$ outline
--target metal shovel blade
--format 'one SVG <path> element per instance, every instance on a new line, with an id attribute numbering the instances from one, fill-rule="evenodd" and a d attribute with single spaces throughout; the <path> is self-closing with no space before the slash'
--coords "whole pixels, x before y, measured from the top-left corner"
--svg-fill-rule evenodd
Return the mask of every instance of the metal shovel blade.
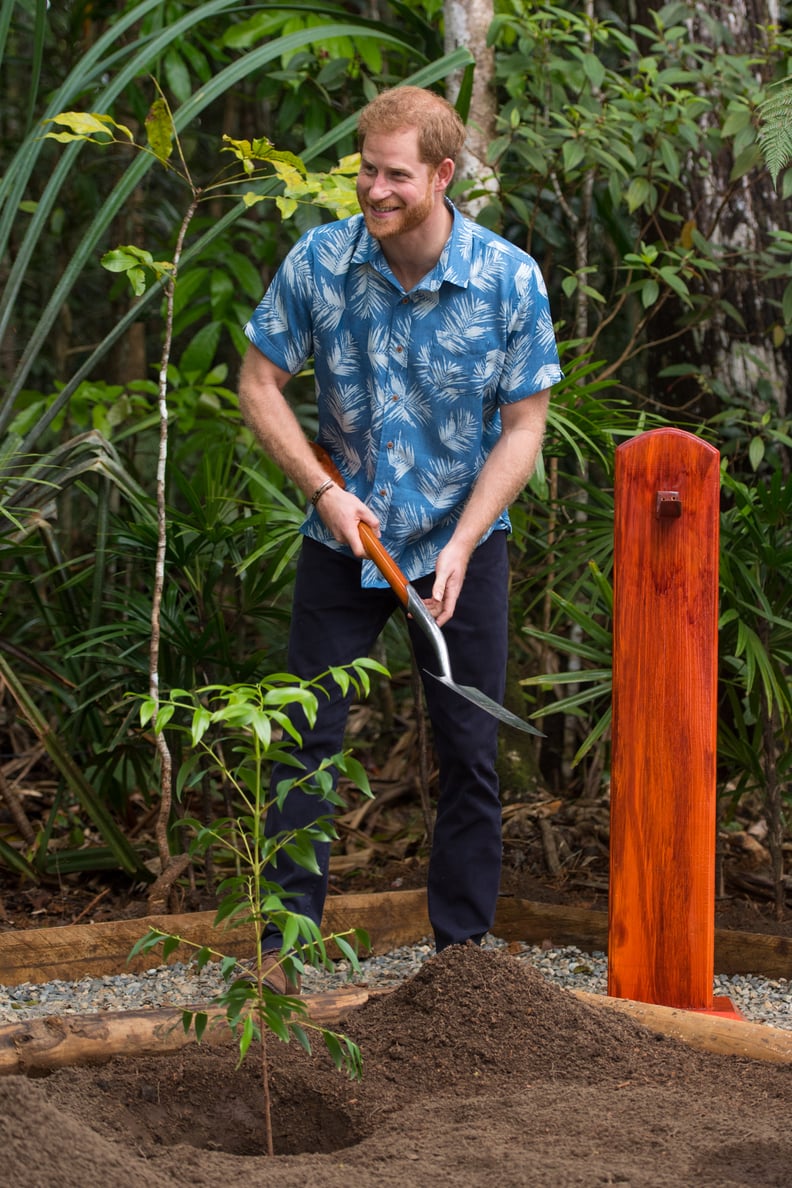
<path id="1" fill-rule="evenodd" d="M 541 737 L 546 737 L 543 733 L 531 724 L 510 711 L 482 692 L 474 687 L 459 684 L 449 677 L 432 673 L 425 669 L 428 674 L 438 681 L 490 714 L 503 723 L 524 732 Z"/>
<path id="2" fill-rule="evenodd" d="M 434 619 L 412 586 L 407 584 L 407 609 L 427 636 L 432 644 L 442 671 L 438 674 L 427 671 L 432 677 L 451 689 L 500 721 L 518 730 L 541 737 L 545 737 L 543 733 L 531 724 L 510 711 L 475 687 L 458 684 L 452 677 L 449 656 L 446 641 Z"/>

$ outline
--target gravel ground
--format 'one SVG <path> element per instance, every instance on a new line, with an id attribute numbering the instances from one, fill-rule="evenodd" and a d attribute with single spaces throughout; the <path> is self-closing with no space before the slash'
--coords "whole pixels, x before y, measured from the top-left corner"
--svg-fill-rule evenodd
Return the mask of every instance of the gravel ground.
<path id="1" fill-rule="evenodd" d="M 118 1011 L 155 1007 L 208 1004 L 223 987 L 217 966 L 211 964 L 199 972 L 191 965 L 173 964 L 138 973 L 82 979 L 75 982 L 55 981 L 40 985 L 26 983 L 9 987 L 0 985 L 0 1024 L 50 1015 L 77 1015 L 103 1011 Z M 333 972 L 309 969 L 303 980 L 303 992 L 309 994 L 340 987 L 350 982 L 370 988 L 392 988 L 413 975 L 434 952 L 433 942 L 426 940 L 361 962 L 361 973 L 350 978 L 347 964 L 340 961 Z M 746 1020 L 792 1030 L 792 984 L 788 979 L 768 980 L 753 976 L 715 977 L 714 995 L 728 997 Z M 523 946 L 519 951 L 511 944 L 510 953 L 529 962 L 555 985 L 606 994 L 607 958 L 602 952 L 586 953 L 572 946 L 547 950 L 537 946 Z M 487 937 L 486 947 L 500 947 L 504 942 Z"/>

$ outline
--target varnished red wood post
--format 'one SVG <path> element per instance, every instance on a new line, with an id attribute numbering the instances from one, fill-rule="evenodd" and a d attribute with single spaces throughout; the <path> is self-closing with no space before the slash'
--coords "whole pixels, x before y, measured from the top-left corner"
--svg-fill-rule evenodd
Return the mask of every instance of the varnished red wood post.
<path id="1" fill-rule="evenodd" d="M 719 451 L 681 429 L 664 428 L 647 432 L 621 445 L 616 452 L 614 550 L 613 728 L 611 802 L 608 993 L 613 996 L 688 1009 L 713 1009 L 717 630 L 719 493 Z"/>

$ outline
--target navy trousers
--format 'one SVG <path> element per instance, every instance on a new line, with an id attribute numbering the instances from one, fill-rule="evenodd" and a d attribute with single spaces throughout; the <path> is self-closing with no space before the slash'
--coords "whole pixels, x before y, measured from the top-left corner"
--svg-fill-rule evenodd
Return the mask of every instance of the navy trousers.
<path id="1" fill-rule="evenodd" d="M 435 654 L 425 634 L 408 618 L 411 640 L 422 677 L 438 763 L 439 791 L 428 877 L 428 909 L 438 952 L 448 945 L 480 940 L 493 923 L 501 870 L 501 810 L 496 766 L 498 721 L 427 674 L 438 670 Z M 333 665 L 342 665 L 368 655 L 390 615 L 401 606 L 390 589 L 361 589 L 360 562 L 306 538 L 298 561 L 288 655 L 289 671 L 308 680 Z M 473 553 L 454 616 L 444 627 L 454 681 L 476 687 L 500 702 L 504 696 L 508 633 L 508 565 L 506 533 L 498 530 Z M 327 686 L 329 698 L 321 697 L 316 724 L 311 729 L 299 710 L 292 718 L 303 739 L 294 753 L 310 771 L 342 749 L 350 700 L 332 683 Z M 287 893 L 286 905 L 320 923 L 328 884 L 329 843 L 315 846 L 320 875 L 310 873 L 280 854 L 270 877 Z M 309 825 L 320 816 L 333 814 L 332 806 L 318 796 L 293 789 L 281 809 L 270 807 L 266 824 L 268 834 Z M 296 774 L 293 767 L 275 765 L 271 786 Z M 432 575 L 412 583 L 422 597 L 430 595 Z"/>

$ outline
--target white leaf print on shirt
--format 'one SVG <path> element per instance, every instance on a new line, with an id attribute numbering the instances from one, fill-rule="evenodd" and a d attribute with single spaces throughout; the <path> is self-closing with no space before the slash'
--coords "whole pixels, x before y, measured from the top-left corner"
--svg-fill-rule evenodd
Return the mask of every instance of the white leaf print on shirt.
<path id="1" fill-rule="evenodd" d="M 399 509 L 398 513 L 390 520 L 388 527 L 390 536 L 401 545 L 424 538 L 431 527 L 431 520 L 415 505 L 408 505 Z"/>
<path id="2" fill-rule="evenodd" d="M 346 273 L 357 245 L 352 241 L 347 243 L 348 237 L 341 227 L 332 229 L 341 233 L 334 234 L 330 232 L 326 237 L 318 236 L 313 237 L 310 242 L 317 241 L 316 258 L 321 268 L 333 276 L 340 276 Z"/>
<path id="3" fill-rule="evenodd" d="M 332 288 L 324 282 L 321 286 L 321 300 L 314 302 L 314 315 L 316 327 L 319 333 L 330 333 L 336 330 L 345 312 L 346 304 L 343 291 Z"/>
<path id="4" fill-rule="evenodd" d="M 470 370 L 461 359 L 449 358 L 432 349 L 431 345 L 425 345 L 417 352 L 416 365 L 420 383 L 426 385 L 437 401 L 452 402 L 470 392 Z"/>
<path id="5" fill-rule="evenodd" d="M 392 304 L 393 294 L 392 286 L 375 270 L 369 264 L 351 270 L 349 286 L 349 308 L 356 318 L 366 319 L 377 317 Z"/>
<path id="6" fill-rule="evenodd" d="M 424 393 L 417 387 L 412 385 L 405 390 L 398 384 L 394 389 L 394 393 L 399 397 L 397 401 L 391 403 L 390 413 L 400 422 L 411 425 L 425 425 L 430 422 L 434 414 L 430 404 L 426 401 Z"/>
<path id="7" fill-rule="evenodd" d="M 359 374 L 360 368 L 359 352 L 354 338 L 347 332 L 342 332 L 335 341 L 328 348 L 326 354 L 326 361 L 328 369 L 334 376 L 341 377 Z"/>
<path id="8" fill-rule="evenodd" d="M 272 303 L 271 307 L 268 311 L 265 322 L 267 331 L 270 336 L 274 336 L 287 333 L 289 329 L 289 324 L 288 313 L 279 292 L 277 300 Z"/>
<path id="9" fill-rule="evenodd" d="M 367 407 L 368 403 L 365 392 L 359 385 L 349 384 L 338 384 L 324 394 L 324 407 L 332 420 L 333 424 L 341 433 L 352 434 L 358 430 L 368 411 Z"/>
<path id="10" fill-rule="evenodd" d="M 396 443 L 392 451 L 393 456 L 392 463 L 396 479 L 399 480 L 403 478 L 414 468 L 415 462 L 415 455 L 413 447 L 400 437 Z"/>
<path id="11" fill-rule="evenodd" d="M 385 326 L 372 326 L 369 330 L 366 353 L 371 365 L 383 373 L 387 373 L 390 360 L 389 344 L 390 338 L 389 329 Z"/>
<path id="12" fill-rule="evenodd" d="M 468 281 L 470 287 L 480 292 L 487 293 L 495 291 L 500 283 L 500 274 L 497 267 L 493 267 L 493 262 L 488 253 L 479 256 L 470 266 Z"/>
<path id="13" fill-rule="evenodd" d="M 469 294 L 465 294 L 464 298 L 457 303 L 453 316 L 445 315 L 442 320 L 442 325 L 437 334 L 438 343 L 445 349 L 457 355 L 463 355 L 478 344 L 485 341 L 492 324 L 492 312 L 491 303 Z"/>
<path id="14" fill-rule="evenodd" d="M 428 316 L 433 313 L 439 303 L 440 297 L 439 291 L 435 290 L 422 290 L 412 302 L 411 308 L 412 316 L 419 320 Z"/>
<path id="15" fill-rule="evenodd" d="M 340 467 L 343 473 L 349 477 L 355 476 L 362 468 L 363 462 L 360 456 L 344 433 L 339 431 L 336 426 L 331 426 L 324 434 L 324 444 L 331 457 Z"/>
<path id="16" fill-rule="evenodd" d="M 418 477 L 418 487 L 421 493 L 433 507 L 439 509 L 452 507 L 460 501 L 461 496 L 470 483 L 469 469 L 462 464 L 451 459 L 432 459 L 428 467 L 421 470 Z"/>
<path id="17" fill-rule="evenodd" d="M 476 442 L 480 437 L 480 423 L 478 418 L 474 417 L 470 410 L 461 410 L 452 413 L 440 423 L 438 429 L 440 439 L 443 445 L 453 453 L 458 453 L 463 456 L 468 455 Z"/>

